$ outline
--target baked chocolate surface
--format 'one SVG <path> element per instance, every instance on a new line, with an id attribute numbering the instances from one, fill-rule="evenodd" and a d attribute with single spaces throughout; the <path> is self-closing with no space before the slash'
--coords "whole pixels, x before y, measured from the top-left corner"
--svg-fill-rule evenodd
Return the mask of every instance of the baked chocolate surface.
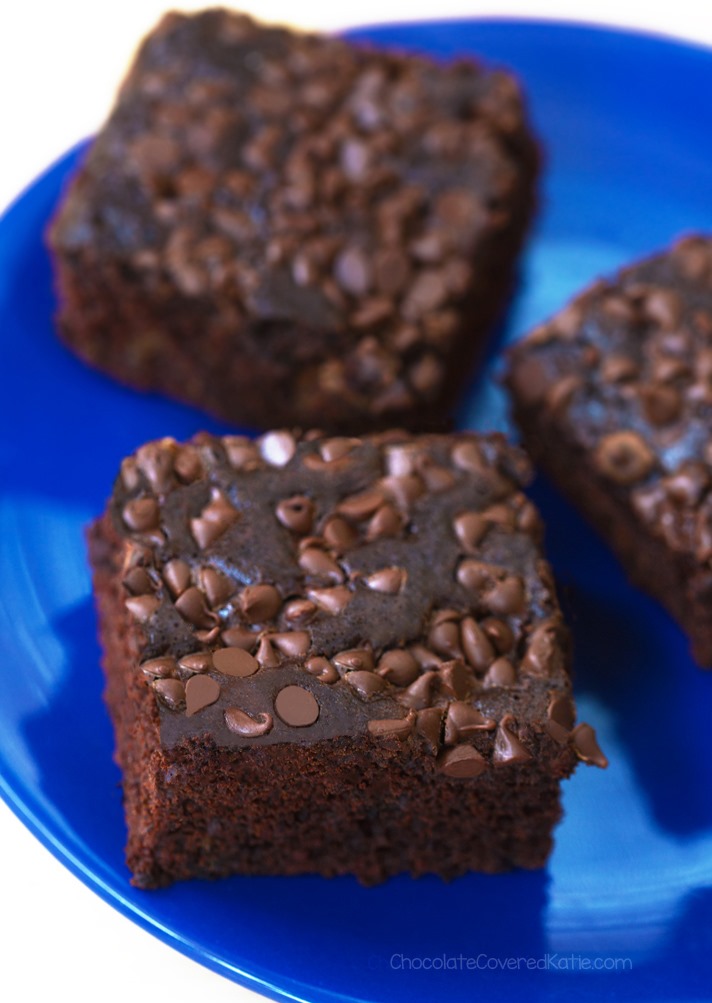
<path id="1" fill-rule="evenodd" d="M 712 666 L 712 345 L 712 239 L 692 235 L 679 240 L 667 251 L 626 268 L 610 280 L 598 282 L 511 350 L 507 382 L 512 394 L 515 417 L 532 456 L 600 531 L 619 556 L 632 580 L 658 599 L 679 622 L 690 638 L 694 656 L 702 666 Z"/>
<path id="2" fill-rule="evenodd" d="M 463 59 L 448 64 L 255 23 L 245 16 L 211 9 L 195 15 L 168 14 L 143 44 L 111 115 L 66 194 L 50 232 L 60 304 L 58 324 L 65 342 L 89 363 L 138 388 L 158 390 L 232 421 L 262 429 L 281 424 L 357 431 L 390 426 L 437 427 L 452 412 L 458 390 L 502 309 L 512 282 L 514 262 L 533 206 L 538 157 L 517 83 L 510 74 Z"/>
<path id="3" fill-rule="evenodd" d="M 559 780 L 569 775 L 578 759 L 606 764 L 588 725 L 574 726 L 567 638 L 548 565 L 542 557 L 538 513 L 520 490 L 530 471 L 525 457 L 497 435 L 410 436 L 402 432 L 355 439 L 276 431 L 259 438 L 199 436 L 182 446 L 170 439 L 148 444 L 124 462 L 106 513 L 89 532 L 104 652 L 108 703 L 114 721 L 129 831 L 127 858 L 136 884 L 150 888 L 179 878 L 237 873 L 351 873 L 368 884 L 402 871 L 453 876 L 468 871 L 542 866 L 551 847 L 551 830 L 560 816 Z"/>

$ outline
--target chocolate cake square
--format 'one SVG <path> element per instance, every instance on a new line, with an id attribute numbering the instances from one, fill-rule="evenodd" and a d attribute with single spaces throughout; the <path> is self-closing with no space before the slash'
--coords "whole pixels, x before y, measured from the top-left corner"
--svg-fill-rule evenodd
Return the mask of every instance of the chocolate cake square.
<path id="1" fill-rule="evenodd" d="M 499 435 L 412 436 L 387 432 L 359 439 L 273 431 L 258 439 L 201 434 L 184 445 L 169 439 L 146 444 L 124 462 L 107 510 L 88 533 L 110 708 L 123 778 L 128 837 L 127 859 L 136 885 L 148 888 L 185 878 L 241 874 L 351 874 L 368 884 L 400 872 L 453 877 L 472 869 L 489 871 L 544 865 L 560 813 L 559 784 L 580 760 L 606 765 L 589 725 L 574 726 L 567 639 L 549 567 L 541 555 L 539 518 L 520 488 L 530 472 L 526 459 Z"/>
<path id="2" fill-rule="evenodd" d="M 67 345 L 92 365 L 136 388 L 156 390 L 256 430 L 291 424 L 360 433 L 378 427 L 437 427 L 452 413 L 460 387 L 502 308 L 512 283 L 514 264 L 533 205 L 538 156 L 517 83 L 511 75 L 464 58 L 450 63 L 262 25 L 234 12 L 212 9 L 195 15 L 169 14 L 143 44 L 110 116 L 66 194 L 50 231 L 59 299 L 58 327 Z"/>
<path id="3" fill-rule="evenodd" d="M 514 414 L 528 450 L 555 483 L 587 517 L 616 552 L 631 579 L 665 606 L 690 638 L 693 656 L 703 666 L 712 667 L 712 326 L 712 239 L 691 235 L 677 241 L 668 251 L 631 265 L 609 280 L 597 282 L 511 350 L 506 380 L 512 394 Z"/>

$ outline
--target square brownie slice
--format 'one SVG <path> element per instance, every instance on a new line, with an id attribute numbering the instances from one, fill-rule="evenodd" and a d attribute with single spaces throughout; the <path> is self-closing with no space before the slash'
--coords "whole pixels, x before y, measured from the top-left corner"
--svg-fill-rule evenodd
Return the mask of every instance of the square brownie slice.
<path id="1" fill-rule="evenodd" d="M 464 59 L 448 63 L 258 24 L 243 15 L 213 9 L 194 15 L 169 14 L 143 43 L 114 108 L 68 191 L 50 231 L 59 297 L 59 327 L 65 342 L 89 363 L 134 387 L 160 391 L 228 420 L 262 430 L 283 424 L 361 431 L 392 425 L 435 428 L 452 412 L 458 390 L 501 310 L 512 282 L 514 264 L 532 208 L 538 157 L 517 83 L 510 74 Z"/>
<path id="2" fill-rule="evenodd" d="M 512 393 L 514 415 L 530 453 L 561 490 L 583 512 L 616 552 L 631 579 L 661 602 L 689 635 L 694 657 L 703 666 L 712 667 L 712 349 L 712 239 L 692 235 L 678 241 L 670 250 L 629 266 L 609 280 L 597 282 L 511 350 L 506 381 Z"/>
<path id="3" fill-rule="evenodd" d="M 589 725 L 574 726 L 567 639 L 549 567 L 541 555 L 538 513 L 520 490 L 529 468 L 524 456 L 496 435 L 410 436 L 399 432 L 352 440 L 275 431 L 257 440 L 201 435 L 184 445 L 169 439 L 147 444 L 124 462 L 108 509 L 89 531 L 110 711 L 114 722 L 129 834 L 127 857 L 135 885 L 154 888 L 176 879 L 233 874 L 353 874 L 368 884 L 400 872 L 450 877 L 470 871 L 543 866 L 552 845 L 552 828 L 560 817 L 559 782 L 581 760 L 606 765 Z"/>

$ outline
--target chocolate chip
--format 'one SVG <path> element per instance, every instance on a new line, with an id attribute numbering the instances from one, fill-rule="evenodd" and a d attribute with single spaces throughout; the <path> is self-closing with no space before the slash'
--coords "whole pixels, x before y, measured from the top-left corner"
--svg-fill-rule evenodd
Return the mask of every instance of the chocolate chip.
<path id="1" fill-rule="evenodd" d="M 175 601 L 175 607 L 184 618 L 197 627 L 204 628 L 211 628 L 217 621 L 216 616 L 207 609 L 204 593 L 194 585 L 180 595 Z"/>
<path id="2" fill-rule="evenodd" d="M 177 664 L 175 658 L 168 656 L 154 658 L 142 663 L 140 667 L 142 672 L 146 675 L 152 678 L 168 678 L 174 675 L 177 669 Z"/>
<path id="3" fill-rule="evenodd" d="M 274 703 L 276 713 L 284 723 L 293 727 L 305 727 L 313 725 L 318 719 L 320 711 L 319 704 L 311 692 L 297 685 L 289 685 L 280 690 L 276 695 Z"/>
<path id="4" fill-rule="evenodd" d="M 258 647 L 255 657 L 261 668 L 272 668 L 276 667 L 280 664 L 280 660 L 274 649 L 272 644 L 267 636 L 263 636 L 260 641 Z"/>
<path id="5" fill-rule="evenodd" d="M 136 463 L 148 481 L 153 491 L 157 494 L 164 494 L 174 486 L 173 465 L 176 448 L 175 440 L 168 438 L 155 442 L 147 443 L 136 451 Z"/>
<path id="6" fill-rule="evenodd" d="M 315 603 L 307 599 L 294 599 L 289 601 L 283 606 L 282 614 L 285 620 L 291 625 L 303 625 L 308 623 L 312 620 L 318 609 Z"/>
<path id="7" fill-rule="evenodd" d="M 154 584 L 145 569 L 141 567 L 134 567 L 122 578 L 122 583 L 129 593 L 134 596 L 145 595 L 154 591 Z"/>
<path id="8" fill-rule="evenodd" d="M 200 588 L 204 592 L 211 607 L 221 606 L 235 591 L 235 585 L 227 576 L 210 567 L 200 568 L 197 577 Z"/>
<path id="9" fill-rule="evenodd" d="M 281 595 L 274 586 L 267 584 L 259 584 L 246 587 L 240 595 L 240 605 L 244 618 L 250 623 L 260 623 L 273 619 L 280 610 L 282 603 Z"/>
<path id="10" fill-rule="evenodd" d="M 398 694 L 397 698 L 400 703 L 417 710 L 426 708 L 431 704 L 433 689 L 439 674 L 435 671 L 427 671 L 419 677 L 402 692 Z"/>
<path id="11" fill-rule="evenodd" d="M 319 453 L 326 464 L 333 464 L 344 459 L 352 453 L 355 448 L 361 444 L 361 440 L 354 438 L 338 437 L 326 440 L 319 446 Z"/>
<path id="12" fill-rule="evenodd" d="M 186 700 L 186 691 L 183 683 L 176 679 L 168 678 L 158 678 L 151 685 L 154 691 L 165 706 L 172 710 L 181 710 Z"/>
<path id="13" fill-rule="evenodd" d="M 314 506 L 312 501 L 304 495 L 295 495 L 288 499 L 281 501 L 277 506 L 275 514 L 279 522 L 291 531 L 305 535 L 311 531 L 314 515 Z"/>
<path id="14" fill-rule="evenodd" d="M 457 443 L 453 448 L 451 454 L 451 458 L 455 467 L 461 470 L 469 472 L 481 472 L 486 465 L 477 444 L 473 440 L 464 439 Z"/>
<path id="15" fill-rule="evenodd" d="M 618 484 L 626 486 L 642 480 L 650 473 L 655 463 L 654 453 L 638 433 L 628 430 L 623 430 L 608 434 L 599 442 L 594 453 L 594 462 L 600 472 Z"/>
<path id="16" fill-rule="evenodd" d="M 461 561 L 456 572 L 457 581 L 466 588 L 477 593 L 481 592 L 499 576 L 506 573 L 503 568 L 480 561 L 468 558 Z"/>
<path id="17" fill-rule="evenodd" d="M 495 582 L 485 590 L 482 600 L 491 613 L 503 615 L 510 615 L 523 612 L 526 605 L 526 595 L 523 580 L 517 575 L 509 575 Z"/>
<path id="18" fill-rule="evenodd" d="M 536 628 L 528 638 L 526 652 L 521 664 L 522 672 L 527 675 L 543 678 L 551 675 L 560 656 L 560 646 L 557 629 L 554 624 L 547 622 Z"/>
<path id="19" fill-rule="evenodd" d="M 179 478 L 185 483 L 191 483 L 199 478 L 202 474 L 203 470 L 202 465 L 198 451 L 193 446 L 185 445 L 179 448 L 174 459 L 174 469 Z"/>
<path id="20" fill-rule="evenodd" d="M 304 631 L 285 632 L 273 633 L 269 635 L 269 640 L 281 653 L 290 658 L 295 659 L 303 658 L 308 653 L 311 643 L 311 638 L 308 632 Z"/>
<path id="21" fill-rule="evenodd" d="M 471 674 L 460 659 L 455 659 L 443 664 L 439 670 L 439 682 L 441 691 L 450 699 L 463 700 L 471 691 L 473 680 Z"/>
<path id="22" fill-rule="evenodd" d="M 261 437 L 258 442 L 261 455 L 267 462 L 274 466 L 282 467 L 289 463 L 296 451 L 296 440 L 290 432 L 283 430 L 270 432 Z"/>
<path id="23" fill-rule="evenodd" d="M 162 575 L 165 582 L 173 597 L 175 598 L 182 594 L 189 587 L 191 580 L 191 571 L 189 566 L 185 561 L 178 559 L 173 559 L 166 563 L 163 569 Z"/>
<path id="24" fill-rule="evenodd" d="M 359 670 L 374 671 L 374 661 L 372 652 L 364 647 L 357 649 L 350 649 L 342 651 L 331 657 L 335 665 L 344 672 Z"/>
<path id="25" fill-rule="evenodd" d="M 527 762 L 533 759 L 532 755 L 522 743 L 513 729 L 515 722 L 512 715 L 505 715 L 498 726 L 493 749 L 492 762 L 496 767 Z"/>
<path id="26" fill-rule="evenodd" d="M 191 532 L 196 542 L 201 549 L 205 549 L 213 544 L 238 518 L 238 513 L 219 490 L 214 488 L 211 493 L 211 501 L 202 511 L 199 517 L 190 519 Z"/>
<path id="27" fill-rule="evenodd" d="M 336 669 L 327 658 L 320 656 L 315 656 L 306 661 L 304 667 L 310 674 L 314 676 L 322 682 L 329 684 L 336 682 L 340 677 Z"/>
<path id="28" fill-rule="evenodd" d="M 405 569 L 394 567 L 387 567 L 379 570 L 364 578 L 364 582 L 367 587 L 372 590 L 383 594 L 392 595 L 397 594 L 403 590 L 407 581 L 407 573 Z"/>
<path id="29" fill-rule="evenodd" d="M 342 500 L 337 507 L 340 513 L 350 519 L 361 521 L 371 516 L 386 500 L 383 493 L 379 490 L 368 490 L 348 497 Z"/>
<path id="30" fill-rule="evenodd" d="M 406 510 L 427 491 L 422 479 L 416 474 L 399 476 L 389 476 L 382 479 L 380 483 L 385 494 L 401 508 Z"/>
<path id="31" fill-rule="evenodd" d="M 438 769 L 443 775 L 456 779 L 465 779 L 477 777 L 487 769 L 487 762 L 477 750 L 468 745 L 460 745 L 443 753 L 438 760 Z"/>
<path id="32" fill-rule="evenodd" d="M 495 618 L 490 617 L 482 621 L 480 625 L 487 636 L 499 654 L 506 654 L 513 648 L 515 641 L 514 633 L 511 628 L 505 621 Z"/>
<path id="33" fill-rule="evenodd" d="M 490 731 L 496 727 L 496 722 L 482 714 L 476 707 L 461 701 L 456 701 L 449 704 L 446 718 L 444 739 L 446 744 L 456 744 L 463 737 L 468 737 L 480 731 Z"/>
<path id="34" fill-rule="evenodd" d="M 446 621 L 438 624 L 430 630 L 428 637 L 428 645 L 434 650 L 440 654 L 450 658 L 461 658 L 463 653 L 460 643 L 460 629 L 458 623 L 451 621 Z"/>
<path id="35" fill-rule="evenodd" d="M 217 701 L 220 695 L 220 686 L 217 681 L 207 675 L 194 675 L 185 683 L 186 707 L 186 716 L 191 716 Z"/>
<path id="36" fill-rule="evenodd" d="M 420 671 L 418 663 L 411 653 L 402 649 L 394 649 L 384 653 L 378 663 L 377 672 L 388 681 L 398 686 L 409 686 L 418 676 Z"/>
<path id="37" fill-rule="evenodd" d="M 574 725 L 575 717 L 573 702 L 569 697 L 554 693 L 549 703 L 547 710 L 547 718 L 546 729 L 549 735 L 559 744 L 566 744 L 569 738 Z"/>
<path id="38" fill-rule="evenodd" d="M 465 617 L 461 624 L 461 642 L 464 655 L 468 663 L 481 672 L 485 671 L 495 659 L 495 651 L 489 638 L 479 624 L 471 617 Z"/>
<path id="39" fill-rule="evenodd" d="M 501 657 L 492 663 L 484 678 L 483 683 L 486 688 L 495 687 L 506 687 L 513 686 L 516 682 L 516 671 L 510 660 L 504 657 Z"/>
<path id="40" fill-rule="evenodd" d="M 437 754 L 441 744 L 442 723 L 444 713 L 442 708 L 434 707 L 420 709 L 416 714 L 416 730 L 423 738 L 430 753 Z"/>
<path id="41" fill-rule="evenodd" d="M 267 734 L 273 728 L 273 719 L 271 714 L 263 712 L 253 716 L 237 707 L 230 707 L 224 713 L 224 720 L 229 730 L 243 737 L 254 738 Z"/>
<path id="42" fill-rule="evenodd" d="M 322 534 L 324 540 L 329 547 L 337 553 L 342 553 L 352 548 L 358 541 L 358 533 L 345 519 L 338 516 L 333 516 L 324 523 Z"/>
<path id="43" fill-rule="evenodd" d="M 124 487 L 128 492 L 132 492 L 138 488 L 140 481 L 138 466 L 134 457 L 126 457 L 121 461 L 120 474 L 121 481 Z"/>
<path id="44" fill-rule="evenodd" d="M 653 384 L 639 389 L 642 407 L 646 418 L 653 425 L 662 427 L 675 421 L 680 415 L 682 408 L 682 397 L 679 391 L 674 387 L 661 384 Z"/>
<path id="45" fill-rule="evenodd" d="M 227 647 L 215 651 L 212 656 L 215 669 L 223 674 L 238 677 L 245 677 L 253 675 L 259 669 L 259 661 L 245 649 L 238 647 Z"/>
<path id="46" fill-rule="evenodd" d="M 159 522 L 160 509 L 157 501 L 149 496 L 130 500 L 123 509 L 123 519 L 128 528 L 136 532 L 143 532 L 157 527 Z"/>
<path id="47" fill-rule="evenodd" d="M 156 612 L 160 604 L 159 600 L 156 596 L 143 595 L 141 596 L 129 597 L 125 599 L 125 605 L 136 621 L 140 623 L 145 623 L 149 621 Z"/>
<path id="48" fill-rule="evenodd" d="M 392 538 L 399 535 L 403 527 L 404 521 L 402 516 L 392 504 L 386 503 L 378 508 L 368 523 L 365 539 L 369 542 L 382 538 Z"/>
<path id="49" fill-rule="evenodd" d="M 412 733 L 415 721 L 415 715 L 411 713 L 404 718 L 394 719 L 373 719 L 368 722 L 368 732 L 375 737 L 379 738 L 403 740 Z"/>
<path id="50" fill-rule="evenodd" d="M 681 321 L 683 312 L 682 303 L 678 294 L 674 290 L 661 288 L 654 290 L 647 295 L 643 301 L 643 309 L 646 317 L 664 330 L 674 331 Z"/>
<path id="51" fill-rule="evenodd" d="M 331 556 L 318 548 L 307 548 L 299 555 L 299 566 L 308 576 L 326 579 L 336 583 L 342 583 L 345 577 L 344 572 Z"/>
<path id="52" fill-rule="evenodd" d="M 409 652 L 416 660 L 420 668 L 425 670 L 433 668 L 438 668 L 444 660 L 423 645 L 419 644 L 414 644 L 409 647 Z"/>
<path id="53" fill-rule="evenodd" d="M 254 649 L 258 640 L 258 633 L 240 625 L 223 630 L 221 636 L 223 643 L 230 647 L 238 647 L 250 651 Z"/>
<path id="54" fill-rule="evenodd" d="M 209 652 L 196 652 L 184 656 L 179 659 L 178 665 L 180 669 L 190 673 L 201 673 L 208 672 L 213 666 L 212 658 Z"/>
<path id="55" fill-rule="evenodd" d="M 224 436 L 222 440 L 229 463 L 236 470 L 248 472 L 264 466 L 257 445 L 245 437 L 241 436 Z"/>
<path id="56" fill-rule="evenodd" d="M 371 671 L 363 670 L 346 672 L 342 678 L 351 686 L 360 698 L 364 700 L 368 700 L 381 694 L 387 687 L 386 681 L 379 675 Z"/>
<path id="57" fill-rule="evenodd" d="M 353 598 L 353 593 L 345 586 L 336 586 L 332 588 L 316 589 L 309 589 L 307 595 L 318 607 L 331 615 L 337 615 L 343 612 Z"/>
<path id="58" fill-rule="evenodd" d="M 604 768 L 608 766 L 608 759 L 599 747 L 594 729 L 589 725 L 582 722 L 572 731 L 571 735 L 576 753 L 582 761 Z"/>

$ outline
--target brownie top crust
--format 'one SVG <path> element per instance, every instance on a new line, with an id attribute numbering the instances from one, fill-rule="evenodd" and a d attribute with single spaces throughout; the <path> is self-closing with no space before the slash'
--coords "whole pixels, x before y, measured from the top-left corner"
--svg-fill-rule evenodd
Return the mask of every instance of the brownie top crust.
<path id="1" fill-rule="evenodd" d="M 51 230 L 51 244 L 65 256 L 89 249 L 127 268 L 160 301 L 176 288 L 187 297 L 226 297 L 234 309 L 233 328 L 246 317 L 262 324 L 264 337 L 285 321 L 309 332 L 309 352 L 324 359 L 336 331 L 355 349 L 348 361 L 329 359 L 321 384 L 372 384 L 377 409 L 396 410 L 399 395 L 425 396 L 443 380 L 442 356 L 458 335 L 460 307 L 473 283 L 474 253 L 508 225 L 530 191 L 538 156 L 526 122 L 519 87 L 511 75 L 465 59 L 447 63 L 259 24 L 244 16 L 215 8 L 195 15 L 168 14 L 142 46 L 109 121 L 96 140 Z M 413 371 L 391 380 L 401 355 L 418 346 Z"/>
<path id="2" fill-rule="evenodd" d="M 706 566 L 712 557 L 712 289 L 712 239 L 700 236 L 682 237 L 667 251 L 626 268 L 610 280 L 597 282 L 511 350 L 507 380 L 519 409 L 544 408 L 573 444 L 591 458 L 597 473 L 614 493 L 627 499 L 643 524 L 675 550 Z"/>
<path id="3" fill-rule="evenodd" d="M 125 603 L 141 634 L 139 664 L 134 668 L 155 691 L 164 745 L 208 733 L 218 745 L 315 741 L 370 732 L 375 737 L 400 738 L 417 733 L 432 753 L 468 744 L 457 756 L 484 766 L 483 753 L 505 762 L 532 757 L 519 737 L 549 735 L 593 762 L 602 757 L 586 725 L 575 728 L 567 667 L 568 644 L 548 564 L 541 558 L 539 517 L 520 489 L 530 472 L 525 457 L 498 435 L 411 436 L 396 432 L 355 439 L 275 431 L 258 438 L 200 435 L 184 445 L 167 438 L 144 446 L 124 461 L 106 517 L 118 539 Z"/>

